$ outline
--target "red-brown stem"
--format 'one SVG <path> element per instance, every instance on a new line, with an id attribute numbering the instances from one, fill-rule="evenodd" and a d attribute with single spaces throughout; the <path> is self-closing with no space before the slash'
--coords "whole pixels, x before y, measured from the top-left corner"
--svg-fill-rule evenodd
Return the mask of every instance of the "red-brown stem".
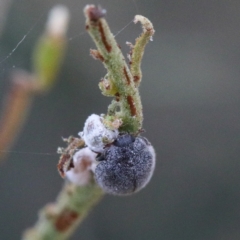
<path id="1" fill-rule="evenodd" d="M 31 105 L 32 101 L 33 84 L 29 81 L 30 75 L 20 72 L 22 73 L 17 73 L 12 77 L 14 77 L 12 85 L 10 90 L 6 98 L 4 108 L 0 122 L 0 159 L 2 159 L 6 156 L 7 152 L 14 142 L 14 141 L 18 135 L 27 115 Z"/>

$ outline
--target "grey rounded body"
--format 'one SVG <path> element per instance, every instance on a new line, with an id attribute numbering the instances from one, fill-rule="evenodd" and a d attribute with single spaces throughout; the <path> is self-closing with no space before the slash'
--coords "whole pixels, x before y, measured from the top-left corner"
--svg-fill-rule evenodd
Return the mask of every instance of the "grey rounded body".
<path id="1" fill-rule="evenodd" d="M 106 148 L 102 154 L 97 158 L 100 162 L 97 166 L 95 170 L 95 177 L 97 182 L 104 191 L 111 194 L 120 195 L 125 195 L 133 193 L 139 190 L 145 186 L 149 181 L 153 173 L 155 165 L 155 153 L 153 148 L 146 138 L 140 137 L 133 137 L 128 134 L 120 135 L 113 144 Z"/>

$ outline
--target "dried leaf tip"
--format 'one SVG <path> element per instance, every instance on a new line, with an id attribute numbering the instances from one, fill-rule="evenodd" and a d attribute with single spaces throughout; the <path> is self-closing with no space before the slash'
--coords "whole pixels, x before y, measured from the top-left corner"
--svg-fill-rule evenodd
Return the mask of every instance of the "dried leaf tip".
<path id="1" fill-rule="evenodd" d="M 136 24 L 138 22 L 140 22 L 142 24 L 143 30 L 144 33 L 148 32 L 150 36 L 154 35 L 155 31 L 151 22 L 145 17 L 141 15 L 136 15 L 133 22 Z"/>
<path id="2" fill-rule="evenodd" d="M 86 5 L 86 7 L 84 9 L 85 16 L 91 20 L 89 21 L 98 21 L 98 20 L 106 15 L 106 9 L 104 9 L 100 6 L 90 5 Z"/>

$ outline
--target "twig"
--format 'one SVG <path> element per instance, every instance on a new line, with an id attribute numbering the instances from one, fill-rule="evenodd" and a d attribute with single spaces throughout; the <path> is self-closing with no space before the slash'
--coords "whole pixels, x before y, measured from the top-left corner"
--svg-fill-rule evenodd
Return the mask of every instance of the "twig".
<path id="1" fill-rule="evenodd" d="M 142 58 L 144 53 L 144 49 L 149 40 L 152 40 L 152 36 L 153 36 L 155 31 L 154 31 L 152 23 L 145 17 L 144 17 L 140 15 L 136 15 L 134 21 L 134 23 L 140 22 L 142 24 L 143 28 L 143 33 L 136 40 L 136 42 L 134 46 L 132 46 L 130 63 L 131 67 L 130 69 L 133 76 L 134 82 L 136 87 L 138 87 L 140 83 L 142 78 L 141 65 Z"/>
<path id="2" fill-rule="evenodd" d="M 133 77 L 127 65 L 124 57 L 113 35 L 110 30 L 106 21 L 103 17 L 105 13 L 104 10 L 93 5 L 87 5 L 84 10 L 86 18 L 86 28 L 93 39 L 98 49 L 91 52 L 94 57 L 102 61 L 108 72 L 107 77 L 100 84 L 100 88 L 105 96 L 116 96 L 109 108 L 108 114 L 105 118 L 105 124 L 109 127 L 111 127 L 111 122 L 116 120 L 116 118 L 121 119 L 123 125 L 119 129 L 120 131 L 124 131 L 132 133 L 137 133 L 141 129 L 143 118 L 141 101 L 138 90 L 134 85 Z M 116 106 L 120 107 L 120 111 L 116 111 Z"/>
<path id="3" fill-rule="evenodd" d="M 62 240 L 68 238 L 72 233 L 78 225 L 87 215 L 90 209 L 100 200 L 103 195 L 102 190 L 96 185 L 97 184 L 93 182 L 84 187 L 79 187 L 75 185 L 71 184 L 66 184 L 61 192 L 58 197 L 56 203 L 46 205 L 39 213 L 39 220 L 32 229 L 28 230 L 24 233 L 23 240 Z"/>
<path id="4" fill-rule="evenodd" d="M 33 98 L 37 95 L 48 91 L 53 85 L 56 79 L 64 54 L 66 46 L 66 32 L 69 16 L 68 10 L 63 6 L 56 6 L 50 11 L 49 19 L 46 25 L 46 30 L 42 36 L 39 39 L 35 47 L 33 57 L 33 74 L 20 70 L 16 71 L 12 74 L 13 78 L 12 84 L 10 92 L 7 96 L 0 123 L 0 161 L 4 158 L 15 141 L 27 118 Z"/>
<path id="5" fill-rule="evenodd" d="M 32 76 L 26 72 L 22 71 L 18 71 L 13 74 L 13 82 L 9 93 L 5 100 L 5 104 L 4 109 L 0 123 L 0 161 L 4 158 L 13 144 L 22 126 L 25 121 L 31 106 L 34 88 L 34 84 L 31 84 L 32 80 Z"/>

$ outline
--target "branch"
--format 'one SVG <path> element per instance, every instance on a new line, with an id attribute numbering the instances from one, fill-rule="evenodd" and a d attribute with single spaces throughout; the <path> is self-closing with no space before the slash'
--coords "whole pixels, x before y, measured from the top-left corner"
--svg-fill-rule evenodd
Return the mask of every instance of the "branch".
<path id="1" fill-rule="evenodd" d="M 142 77 L 141 67 L 141 63 L 144 52 L 145 47 L 149 40 L 152 40 L 152 36 L 153 36 L 155 31 L 152 24 L 147 18 L 140 15 L 136 15 L 134 21 L 134 23 L 140 22 L 142 24 L 143 28 L 143 32 L 136 40 L 136 42 L 134 46 L 131 45 L 131 58 L 130 62 L 131 68 L 131 72 L 133 76 L 134 82 L 136 87 L 138 87 L 141 81 Z"/>
<path id="2" fill-rule="evenodd" d="M 66 184 L 61 192 L 58 197 L 56 203 L 46 205 L 39 213 L 39 219 L 33 228 L 28 230 L 24 233 L 23 240 L 59 240 L 68 238 L 80 223 L 87 215 L 90 209 L 100 200 L 103 195 L 102 190 L 93 182 L 84 187 L 79 187 L 75 185 L 71 184 Z"/>
<path id="3" fill-rule="evenodd" d="M 37 95 L 48 91 L 54 84 L 62 62 L 66 46 L 66 33 L 69 17 L 68 9 L 63 6 L 55 6 L 50 12 L 45 31 L 43 35 L 39 39 L 35 47 L 33 57 L 33 73 L 29 73 L 25 71 L 21 70 L 16 71 L 12 74 L 13 78 L 11 89 L 6 99 L 5 106 L 0 122 L 0 161 L 5 157 L 8 151 L 12 146 L 27 118 L 33 98 Z"/>
<path id="4" fill-rule="evenodd" d="M 138 90 L 134 84 L 133 77 L 127 65 L 124 57 L 113 35 L 110 30 L 106 21 L 103 17 L 106 11 L 93 5 L 87 5 L 84 10 L 86 18 L 86 28 L 96 45 L 98 49 L 91 52 L 94 57 L 102 61 L 108 72 L 106 77 L 100 83 L 100 88 L 105 96 L 114 96 L 115 98 L 109 107 L 108 115 L 104 117 L 106 126 L 111 128 L 113 120 L 120 119 L 123 124 L 119 129 L 120 131 L 132 133 L 136 133 L 141 129 L 143 120 L 141 99 Z M 120 111 L 115 110 L 117 105 L 120 109 Z"/>

